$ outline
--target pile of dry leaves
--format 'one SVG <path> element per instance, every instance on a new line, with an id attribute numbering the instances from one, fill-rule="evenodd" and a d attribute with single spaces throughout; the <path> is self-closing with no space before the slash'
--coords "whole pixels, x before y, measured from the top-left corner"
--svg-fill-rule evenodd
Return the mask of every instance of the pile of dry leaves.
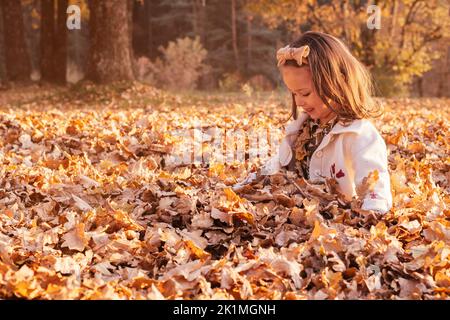
<path id="1" fill-rule="evenodd" d="M 125 88 L 105 90 L 100 94 L 72 96 L 60 93 L 16 105 L 4 102 L 0 115 L 0 298 L 53 299 L 424 299 L 444 299 L 450 296 L 450 230 L 449 191 L 450 187 L 449 100 L 386 100 L 386 114 L 374 122 L 388 144 L 394 208 L 381 218 L 360 209 L 358 199 L 348 204 L 336 194 L 332 179 L 321 185 L 313 185 L 287 171 L 262 179 L 236 192 L 229 187 L 244 177 L 261 162 L 176 166 L 166 166 L 165 156 L 171 152 L 174 142 L 171 129 L 194 127 L 194 119 L 201 119 L 203 128 L 211 127 L 248 129 L 260 126 L 279 128 L 288 116 L 287 98 L 273 96 L 243 101 L 219 96 L 190 97 L 176 96 L 137 84 Z"/>

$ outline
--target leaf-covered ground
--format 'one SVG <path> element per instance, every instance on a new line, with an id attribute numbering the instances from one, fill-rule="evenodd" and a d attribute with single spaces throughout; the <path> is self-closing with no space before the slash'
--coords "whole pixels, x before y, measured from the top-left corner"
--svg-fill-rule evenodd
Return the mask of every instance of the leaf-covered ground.
<path id="1" fill-rule="evenodd" d="M 71 89 L 39 88 L 21 88 L 0 93 L 0 298 L 55 299 L 430 299 L 447 299 L 450 294 L 450 213 L 449 209 L 450 169 L 449 121 L 450 99 L 407 99 L 385 100 L 386 114 L 374 122 L 388 144 L 394 208 L 380 219 L 358 208 L 357 201 L 345 204 L 333 190 L 333 180 L 321 185 L 312 185 L 287 171 L 261 180 L 235 194 L 229 187 L 259 165 L 262 160 L 225 164 L 214 162 L 199 165 L 169 166 L 166 160 L 177 141 L 172 132 L 182 129 L 216 127 L 229 130 L 251 130 L 255 128 L 282 128 L 288 116 L 290 98 L 278 93 L 228 94 L 171 94 L 138 84 L 120 84 L 108 87 L 78 86 Z"/>

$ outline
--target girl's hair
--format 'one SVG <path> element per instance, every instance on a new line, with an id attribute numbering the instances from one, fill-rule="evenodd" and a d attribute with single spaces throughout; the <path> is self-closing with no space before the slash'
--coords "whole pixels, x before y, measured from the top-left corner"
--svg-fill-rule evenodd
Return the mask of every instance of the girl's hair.
<path id="1" fill-rule="evenodd" d="M 338 118 L 343 121 L 380 116 L 383 112 L 382 105 L 375 101 L 372 96 L 374 90 L 371 77 L 365 66 L 354 57 L 344 43 L 337 38 L 326 33 L 310 31 L 306 32 L 288 46 L 296 48 L 307 45 L 311 48 L 308 57 L 308 64 L 299 66 L 295 60 L 287 60 L 283 65 L 295 66 L 300 68 L 309 66 L 315 90 L 318 95 L 327 107 L 337 114 Z M 297 120 L 297 108 L 294 96 L 292 93 L 292 117 Z M 342 107 L 336 110 L 330 104 L 331 100 Z"/>

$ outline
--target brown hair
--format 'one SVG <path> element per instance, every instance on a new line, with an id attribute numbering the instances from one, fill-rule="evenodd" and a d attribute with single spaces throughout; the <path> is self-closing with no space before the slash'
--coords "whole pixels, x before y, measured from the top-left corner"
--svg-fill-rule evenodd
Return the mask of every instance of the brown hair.
<path id="1" fill-rule="evenodd" d="M 336 113 L 340 120 L 350 120 L 380 116 L 383 112 L 383 107 L 371 97 L 374 89 L 371 76 L 363 64 L 354 57 L 344 43 L 334 36 L 320 32 L 307 31 L 288 46 L 297 48 L 307 44 L 310 48 L 310 52 L 307 58 L 308 64 L 299 66 L 295 60 L 287 60 L 283 65 L 295 66 L 300 68 L 305 67 L 309 67 L 311 72 L 315 90 L 319 97 L 329 109 Z M 297 108 L 294 96 L 292 93 L 292 112 L 291 117 L 297 120 Z M 337 110 L 330 105 L 331 101 L 336 103 L 342 107 Z"/>

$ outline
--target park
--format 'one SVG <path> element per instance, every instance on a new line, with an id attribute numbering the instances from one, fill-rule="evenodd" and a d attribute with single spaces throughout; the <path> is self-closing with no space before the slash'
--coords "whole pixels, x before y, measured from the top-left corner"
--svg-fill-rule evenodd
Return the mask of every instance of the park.
<path id="1" fill-rule="evenodd" d="M 450 103 L 449 4 L 441 1 L 379 1 L 380 28 L 367 28 L 368 10 L 363 2 L 339 1 L 226 0 L 142 1 L 3 0 L 0 11 L 0 300 L 183 300 L 170 310 L 179 314 L 209 315 L 207 307 L 184 304 L 185 300 L 448 300 L 450 289 Z M 249 312 L 271 311 L 274 305 L 233 306 Z M 369 118 L 368 105 L 381 106 L 382 114 Z M 79 28 L 68 28 L 68 19 L 79 13 Z M 276 164 L 268 175 L 260 171 L 270 161 Z M 352 119 L 350 128 L 340 124 Z"/>

